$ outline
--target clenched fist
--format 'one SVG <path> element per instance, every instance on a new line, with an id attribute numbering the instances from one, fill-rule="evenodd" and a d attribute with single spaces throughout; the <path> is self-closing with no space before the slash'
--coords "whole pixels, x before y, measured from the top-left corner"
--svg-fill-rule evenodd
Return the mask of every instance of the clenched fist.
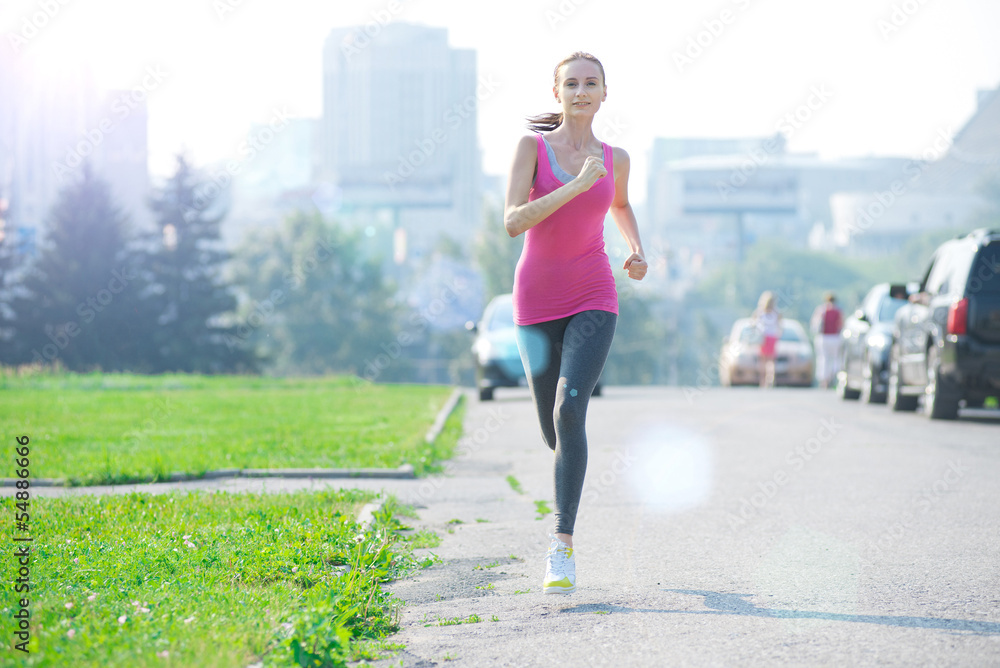
<path id="1" fill-rule="evenodd" d="M 646 273 L 648 268 L 647 264 L 643 257 L 637 253 L 632 253 L 625 261 L 623 268 L 627 270 L 629 278 L 636 280 L 642 280 Z"/>
<path id="2" fill-rule="evenodd" d="M 604 166 L 602 159 L 592 156 L 588 156 L 585 161 L 582 169 L 580 173 L 576 178 L 588 189 L 594 185 L 597 180 L 607 175 L 607 170 Z"/>

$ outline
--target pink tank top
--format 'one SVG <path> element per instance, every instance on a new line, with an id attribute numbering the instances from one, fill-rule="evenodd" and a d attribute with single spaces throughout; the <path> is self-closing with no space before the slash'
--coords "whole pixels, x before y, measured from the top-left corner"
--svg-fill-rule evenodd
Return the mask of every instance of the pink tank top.
<path id="1" fill-rule="evenodd" d="M 604 221 L 615 194 L 613 162 L 611 147 L 602 143 L 607 174 L 596 182 L 589 190 L 575 197 L 525 233 L 524 247 L 516 267 L 513 291 L 514 322 L 520 326 L 563 318 L 588 310 L 602 310 L 618 314 L 618 297 L 604 242 Z M 553 173 L 541 134 L 537 138 L 537 174 L 529 195 L 529 202 L 539 198 L 564 185 Z"/>

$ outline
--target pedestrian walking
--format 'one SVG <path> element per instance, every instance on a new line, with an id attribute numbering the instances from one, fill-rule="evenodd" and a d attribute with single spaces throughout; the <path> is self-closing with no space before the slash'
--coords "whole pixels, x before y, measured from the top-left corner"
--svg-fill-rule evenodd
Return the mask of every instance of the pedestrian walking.
<path id="1" fill-rule="evenodd" d="M 776 307 L 776 299 L 771 291 L 764 291 L 759 298 L 758 306 L 751 318 L 761 335 L 762 341 L 758 358 L 758 372 L 760 387 L 765 388 L 775 387 L 775 367 L 777 343 L 781 335 L 781 317 Z"/>
<path id="2" fill-rule="evenodd" d="M 819 386 L 824 389 L 830 386 L 839 370 L 841 345 L 841 331 L 843 319 L 841 310 L 837 307 L 835 296 L 832 292 L 827 292 L 824 296 L 824 301 L 815 309 L 811 318 L 810 327 L 814 335 L 814 345 L 816 357 L 816 373 Z"/>
<path id="3" fill-rule="evenodd" d="M 628 198 L 629 157 L 625 150 L 602 143 L 593 132 L 594 118 L 608 94 L 603 66 L 592 54 L 576 52 L 559 62 L 555 68 L 553 94 L 562 111 L 529 118 L 529 127 L 535 134 L 520 138 L 512 164 L 506 195 L 504 226 L 511 237 L 526 234 L 523 249 L 516 267 L 513 294 L 517 341 L 544 441 L 554 452 L 555 527 L 546 559 L 543 593 L 571 593 L 576 585 L 573 533 L 587 465 L 586 413 L 590 396 L 600 377 L 610 349 L 618 317 L 618 296 L 604 241 L 604 220 L 609 210 L 631 252 L 622 265 L 630 278 L 641 281 L 647 270 L 636 218 Z"/>

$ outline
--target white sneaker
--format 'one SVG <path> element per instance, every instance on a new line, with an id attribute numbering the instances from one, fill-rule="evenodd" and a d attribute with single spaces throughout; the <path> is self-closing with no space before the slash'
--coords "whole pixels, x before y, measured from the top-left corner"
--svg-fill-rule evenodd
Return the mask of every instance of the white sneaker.
<path id="1" fill-rule="evenodd" d="M 543 594 L 569 594 L 575 590 L 575 569 L 574 550 L 566 544 L 553 536 L 546 558 L 546 572 L 543 584 Z"/>

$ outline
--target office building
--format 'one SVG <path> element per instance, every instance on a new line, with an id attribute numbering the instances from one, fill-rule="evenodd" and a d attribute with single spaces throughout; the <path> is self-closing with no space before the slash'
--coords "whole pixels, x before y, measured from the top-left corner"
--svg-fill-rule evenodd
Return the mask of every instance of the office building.
<path id="1" fill-rule="evenodd" d="M 682 256 L 696 259 L 699 264 L 706 260 L 742 258 L 750 245 L 762 239 L 778 239 L 797 247 L 816 246 L 834 224 L 829 200 L 834 193 L 873 188 L 884 182 L 888 174 L 901 167 L 905 160 L 893 158 L 863 158 L 826 161 L 812 154 L 795 154 L 786 152 L 784 137 L 779 134 L 771 137 L 731 139 L 659 139 L 655 145 L 649 183 L 649 212 L 653 234 L 666 241 Z"/>
<path id="2" fill-rule="evenodd" d="M 874 257 L 895 253 L 909 237 L 937 229 L 964 230 L 986 224 L 996 225 L 997 204 L 984 196 L 983 189 L 990 181 L 1000 179 L 1000 89 L 979 91 L 977 111 L 953 137 L 943 130 L 930 140 L 921 155 L 905 161 L 876 188 L 838 193 L 831 200 L 833 220 L 832 241 L 836 247 L 851 255 Z"/>
<path id="3" fill-rule="evenodd" d="M 376 232 L 391 239 L 398 264 L 427 255 L 446 236 L 467 247 L 481 226 L 481 163 L 477 140 L 477 83 L 475 51 L 449 47 L 446 29 L 391 22 L 372 34 L 361 27 L 332 30 L 324 44 L 322 143 L 318 192 L 324 203 L 335 203 L 330 212 L 345 223 L 378 228 Z"/>

